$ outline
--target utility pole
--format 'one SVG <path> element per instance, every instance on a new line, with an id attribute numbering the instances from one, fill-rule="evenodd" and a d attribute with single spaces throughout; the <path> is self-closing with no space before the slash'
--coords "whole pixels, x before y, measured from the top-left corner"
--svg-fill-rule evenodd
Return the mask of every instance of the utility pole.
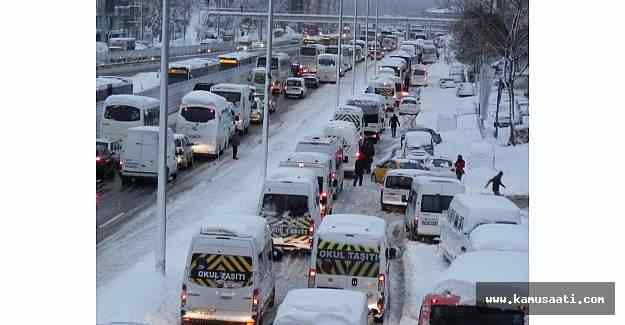
<path id="1" fill-rule="evenodd" d="M 343 0 L 339 0 L 339 20 L 338 31 L 339 35 L 338 44 L 338 59 L 337 72 L 336 103 L 336 107 L 338 107 L 340 103 L 340 82 L 341 84 L 340 77 L 340 70 L 342 63 L 342 49 L 343 27 L 342 29 L 343 23 Z M 355 44 L 354 47 L 355 50 Z"/>
<path id="2" fill-rule="evenodd" d="M 167 121 L 168 113 L 167 109 L 168 97 L 168 81 L 169 41 L 169 0 L 163 0 L 162 13 L 162 33 L 161 56 L 160 79 L 160 100 L 159 123 L 159 141 L 158 145 L 159 149 L 158 165 L 157 204 L 157 211 L 159 223 L 157 238 L 160 240 L 157 246 L 159 251 L 156 255 L 156 269 L 165 277 L 166 271 L 166 190 L 168 180 L 167 163 Z"/>
<path id="3" fill-rule="evenodd" d="M 354 46 L 356 46 L 357 34 L 357 0 L 354 0 L 354 9 L 353 26 L 353 30 L 352 32 L 353 36 L 353 40 Z M 356 61 L 355 50 L 353 53 L 352 81 L 352 97 L 355 93 L 356 71 Z M 365 55 L 367 55 L 367 46 L 364 47 Z"/>
<path id="4" fill-rule="evenodd" d="M 263 124 L 263 136 L 264 154 L 263 177 L 263 181 L 267 176 L 268 154 L 268 141 L 269 97 L 271 93 L 269 89 L 272 82 L 271 78 L 272 54 L 273 25 L 273 0 L 268 0 L 269 3 L 268 12 L 267 47 L 265 65 L 265 96 L 264 101 Z"/>
<path id="5" fill-rule="evenodd" d="M 376 25 L 375 31 L 374 58 L 373 56 L 374 64 L 374 77 L 377 78 L 377 59 L 378 43 L 379 23 L 379 4 L 380 0 L 376 0 L 376 18 L 375 27 Z"/>
<path id="6" fill-rule="evenodd" d="M 369 25 L 368 24 L 368 20 L 370 12 L 370 0 L 366 0 L 367 2 L 366 7 L 365 28 L 365 33 L 366 31 L 365 37 L 365 41 L 367 50 L 367 54 L 365 57 L 365 66 L 364 75 L 365 83 L 369 82 L 368 81 L 368 74 L 367 76 L 368 70 L 369 45 L 368 40 L 368 29 Z"/>

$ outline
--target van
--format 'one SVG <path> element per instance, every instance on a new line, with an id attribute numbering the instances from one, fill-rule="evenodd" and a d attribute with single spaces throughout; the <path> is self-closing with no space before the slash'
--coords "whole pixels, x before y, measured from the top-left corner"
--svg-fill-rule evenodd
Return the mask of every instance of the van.
<path id="1" fill-rule="evenodd" d="M 348 173 L 353 174 L 355 170 L 355 163 L 360 155 L 359 151 L 360 145 L 360 135 L 353 123 L 345 121 L 334 120 L 328 122 L 324 129 L 324 135 L 327 137 L 333 137 L 338 139 L 342 146 L 343 152 L 343 169 L 344 175 Z"/>
<path id="2" fill-rule="evenodd" d="M 372 321 L 368 311 L 367 296 L 361 292 L 343 290 L 323 289 L 295 289 L 289 291 L 283 301 L 280 305 L 273 323 L 275 325 L 316 325 L 323 324 L 346 325 L 369 325 Z"/>
<path id="3" fill-rule="evenodd" d="M 332 169 L 331 165 L 333 160 L 329 155 L 315 152 L 298 152 L 289 154 L 289 155 L 285 161 L 280 162 L 279 167 L 293 167 L 311 169 L 314 173 L 318 183 L 318 190 L 319 192 L 321 216 L 332 213 L 334 187 L 331 183 L 332 177 Z"/>
<path id="4" fill-rule="evenodd" d="M 330 162 L 331 174 L 331 186 L 333 187 L 332 196 L 333 200 L 336 200 L 339 192 L 340 194 L 343 190 L 344 174 L 343 164 L 344 156 L 342 141 L 334 137 L 306 137 L 297 143 L 295 151 L 298 152 L 316 152 L 326 154 L 331 158 Z"/>
<path id="5" fill-rule="evenodd" d="M 326 53 L 318 55 L 318 60 L 317 58 L 318 66 L 317 75 L 319 78 L 319 83 L 328 82 L 337 83 L 337 73 L 338 55 L 334 54 L 324 54 Z M 340 67 L 340 76 L 343 77 L 344 73 L 343 67 Z"/>
<path id="6" fill-rule="evenodd" d="M 375 216 L 348 214 L 337 214 L 326 216 L 314 236 L 308 278 L 308 288 L 341 289 L 364 292 L 368 298 L 368 308 L 377 320 L 383 320 L 390 296 L 389 278 L 390 274 L 390 261 L 399 257 L 398 249 L 390 247 L 386 231 L 386 221 Z"/>
<path id="7" fill-rule="evenodd" d="M 369 82 L 368 87 L 365 91 L 365 93 L 370 94 L 375 94 L 383 96 L 385 105 L 386 111 L 393 111 L 396 106 L 396 89 L 394 80 L 390 80 L 388 76 L 381 76 Z"/>
<path id="8" fill-rule="evenodd" d="M 428 85 L 428 78 L 427 66 L 419 64 L 415 68 L 412 73 L 411 78 L 411 86 L 420 86 L 427 87 Z"/>
<path id="9" fill-rule="evenodd" d="M 194 155 L 207 155 L 218 156 L 225 150 L 234 131 L 233 125 L 232 108 L 232 104 L 227 101 L 223 97 L 210 92 L 202 91 L 191 91 L 183 97 L 181 103 L 176 122 L 176 129 L 178 133 L 186 134 L 194 144 L 192 147 Z"/>
<path id="10" fill-rule="evenodd" d="M 245 324 L 261 324 L 263 317 L 274 304 L 276 291 L 274 274 L 272 270 L 273 249 L 270 230 L 265 220 L 257 216 L 223 216 L 217 219 L 212 219 L 212 223 L 202 227 L 200 231 L 192 237 L 185 265 L 181 294 L 180 315 L 182 325 L 218 322 L 229 323 L 235 321 Z"/>
<path id="11" fill-rule="evenodd" d="M 300 168 L 280 167 L 264 181 L 257 208 L 257 214 L 266 219 L 271 229 L 271 235 L 275 246 L 281 250 L 287 250 L 309 251 L 311 246 L 312 234 L 316 228 L 320 225 L 321 219 L 319 203 L 318 185 L 316 175 L 309 169 Z"/>
<path id="12" fill-rule="evenodd" d="M 141 127 L 134 127 L 129 129 L 121 155 L 121 180 L 123 185 L 129 183 L 132 179 L 143 178 L 158 179 L 159 145 L 159 128 L 155 126 L 143 126 Z M 176 159 L 173 131 L 170 128 L 167 133 L 167 153 L 166 157 L 167 177 L 176 178 L 178 169 Z"/>
<path id="13" fill-rule="evenodd" d="M 455 177 L 455 175 L 448 174 L 431 171 L 416 169 L 393 169 L 386 172 L 383 181 L 380 196 L 380 202 L 382 210 L 387 210 L 391 206 L 407 207 L 408 198 L 416 177 L 423 176 Z"/>
<path id="14" fill-rule="evenodd" d="M 521 220 L 520 209 L 510 200 L 502 196 L 482 194 L 457 194 L 452 200 L 445 218 L 441 218 L 440 223 L 440 243 L 445 259 L 452 261 L 457 257 L 470 249 L 470 242 L 471 234 L 478 226 L 486 224 L 520 224 Z"/>
<path id="15" fill-rule="evenodd" d="M 248 134 L 250 123 L 250 118 L 252 106 L 254 102 L 254 88 L 248 85 L 242 84 L 236 84 L 220 83 L 212 86 L 210 92 L 220 96 L 233 105 L 234 117 L 240 120 L 241 128 L 244 134 Z"/>
<path id="16" fill-rule="evenodd" d="M 350 105 L 339 105 L 335 111 L 333 119 L 334 120 L 351 122 L 356 128 L 360 136 L 360 140 L 364 139 L 364 121 L 363 112 L 361 108 L 356 106 Z"/>
<path id="17" fill-rule="evenodd" d="M 420 150 L 426 151 L 428 154 L 433 155 L 434 153 L 434 142 L 432 137 L 430 133 L 423 131 L 411 131 L 404 134 L 403 138 L 405 139 L 402 144 L 402 146 L 404 157 L 407 157 L 411 151 Z"/>
<path id="18" fill-rule="evenodd" d="M 114 141 L 126 138 L 128 128 L 142 126 L 158 126 L 159 120 L 159 109 L 160 101 L 150 97 L 134 95 L 121 95 L 110 95 L 104 102 L 104 109 L 102 118 L 100 122 L 100 137 Z"/>
<path id="19" fill-rule="evenodd" d="M 362 94 L 349 98 L 347 101 L 347 105 L 360 107 L 363 113 L 364 129 L 364 135 L 366 139 L 370 139 L 377 143 L 381 134 L 385 129 L 385 115 L 384 110 L 385 100 L 383 96 L 372 94 Z"/>
<path id="20" fill-rule="evenodd" d="M 409 237 L 414 240 L 418 240 L 424 237 L 433 238 L 440 236 L 440 221 L 446 214 L 450 204 L 454 196 L 465 192 L 465 187 L 454 175 L 448 174 L 448 177 L 434 176 L 419 176 L 414 179 L 410 191 L 408 195 L 407 206 L 404 217 L 404 225 Z"/>

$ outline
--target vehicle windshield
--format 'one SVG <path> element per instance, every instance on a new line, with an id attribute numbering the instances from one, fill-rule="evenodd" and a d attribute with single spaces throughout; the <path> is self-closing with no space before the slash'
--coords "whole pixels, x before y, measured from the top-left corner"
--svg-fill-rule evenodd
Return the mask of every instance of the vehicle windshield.
<path id="1" fill-rule="evenodd" d="M 413 181 L 412 177 L 402 176 L 387 176 L 386 178 L 385 187 L 391 189 L 396 189 L 409 190 L 411 189 L 412 181 Z"/>
<path id="2" fill-rule="evenodd" d="M 181 112 L 182 117 L 188 122 L 205 123 L 215 119 L 215 110 L 211 108 L 199 107 L 184 107 Z"/>
<path id="3" fill-rule="evenodd" d="M 211 91 L 211 92 L 224 98 L 229 102 L 235 104 L 235 103 L 239 103 L 241 99 L 241 95 L 239 92 L 219 91 Z"/>
<path id="4" fill-rule="evenodd" d="M 175 139 L 175 146 L 178 147 L 182 147 L 182 143 L 181 139 Z"/>
<path id="5" fill-rule="evenodd" d="M 418 69 L 414 71 L 414 75 L 419 76 L 423 76 L 427 73 L 423 70 L 418 70 Z"/>
<path id="6" fill-rule="evenodd" d="M 325 52 L 331 54 L 338 54 L 338 48 L 334 47 L 328 47 Z"/>
<path id="7" fill-rule="evenodd" d="M 108 149 L 108 143 L 104 142 L 96 142 L 96 151 L 100 151 Z"/>
<path id="8" fill-rule="evenodd" d="M 256 72 L 254 76 L 254 83 L 260 84 L 264 84 L 265 82 L 265 72 L 263 71 L 261 72 Z"/>
<path id="9" fill-rule="evenodd" d="M 293 217 L 309 215 L 310 213 L 308 205 L 308 197 L 304 195 L 274 194 L 265 194 L 263 198 L 262 214 L 266 216 L 268 215 L 275 216 L 282 216 L 284 217 L 289 216 Z"/>
<path id="10" fill-rule="evenodd" d="M 379 122 L 378 118 L 378 114 L 364 114 L 363 116 L 363 120 L 365 124 L 372 123 L 377 123 Z"/>
<path id="11" fill-rule="evenodd" d="M 400 162 L 399 164 L 399 168 L 402 169 L 423 169 L 423 167 L 417 162 Z"/>
<path id="12" fill-rule="evenodd" d="M 257 60 L 257 67 L 266 67 L 266 57 L 259 57 Z M 272 69 L 278 69 L 278 58 L 272 58 L 271 70 Z"/>
<path id="13" fill-rule="evenodd" d="M 404 99 L 402 102 L 402 104 L 412 104 L 416 105 L 417 104 L 416 100 L 412 99 Z"/>
<path id="14" fill-rule="evenodd" d="M 240 288 L 252 286 L 252 278 L 253 260 L 251 256 L 247 256 L 223 254 L 207 254 L 203 252 L 193 252 L 189 267 L 189 272 L 188 276 L 190 281 L 200 286 L 216 288 Z"/>
<path id="15" fill-rule="evenodd" d="M 302 47 L 300 50 L 300 55 L 305 56 L 313 56 L 317 55 L 317 48 L 313 47 Z"/>
<path id="16" fill-rule="evenodd" d="M 111 105 L 106 107 L 104 115 L 104 118 L 122 122 L 127 122 L 140 121 L 140 110 L 135 107 L 124 105 Z"/>
<path id="17" fill-rule="evenodd" d="M 287 86 L 296 87 L 300 87 L 301 85 L 300 81 L 298 80 L 287 80 Z"/>
<path id="18" fill-rule="evenodd" d="M 319 62 L 319 65 L 329 66 L 333 66 L 335 65 L 335 61 L 333 59 L 325 58 L 320 58 L 318 64 Z"/>
<path id="19" fill-rule="evenodd" d="M 453 196 L 440 195 L 436 194 L 436 195 L 422 195 L 421 212 L 438 213 L 442 213 L 442 211 L 448 210 L 450 204 Z"/>
<path id="20" fill-rule="evenodd" d="M 524 315 L 522 311 L 516 310 L 506 310 L 493 308 L 462 305 L 433 305 L 431 307 L 429 324 L 432 325 L 521 325 L 525 324 Z"/>
<path id="21" fill-rule="evenodd" d="M 445 168 L 449 168 L 452 166 L 452 162 L 448 160 L 444 159 L 433 159 L 432 161 L 432 165 L 435 167 Z"/>

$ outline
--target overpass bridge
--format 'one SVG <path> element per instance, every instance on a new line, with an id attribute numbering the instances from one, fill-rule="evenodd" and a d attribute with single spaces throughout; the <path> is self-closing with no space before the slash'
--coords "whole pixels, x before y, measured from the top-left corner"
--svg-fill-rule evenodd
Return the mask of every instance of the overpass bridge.
<path id="1" fill-rule="evenodd" d="M 379 16 L 379 24 L 385 24 L 389 23 L 398 24 L 417 24 L 432 27 L 438 27 L 442 29 L 448 29 L 457 19 L 457 18 L 424 16 L 415 17 L 401 16 L 386 16 Z M 337 23 L 339 15 L 313 14 L 283 13 L 274 13 L 273 17 L 274 21 L 307 23 L 305 22 L 326 23 Z M 229 10 L 210 10 L 207 14 L 211 16 L 232 17 L 246 17 L 258 19 L 267 19 L 267 12 L 256 12 Z M 346 24 L 353 24 L 354 19 L 354 15 L 343 15 L 343 22 Z M 366 16 L 358 16 L 357 21 L 364 24 Z M 376 16 L 369 16 L 369 23 L 375 22 Z"/>

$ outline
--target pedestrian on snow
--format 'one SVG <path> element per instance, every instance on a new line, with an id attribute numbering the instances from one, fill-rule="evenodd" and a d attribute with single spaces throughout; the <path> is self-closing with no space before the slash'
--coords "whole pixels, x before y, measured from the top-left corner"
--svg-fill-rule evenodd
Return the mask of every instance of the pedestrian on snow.
<path id="1" fill-rule="evenodd" d="M 502 186 L 506 188 L 501 179 L 502 179 L 503 173 L 501 170 L 497 175 L 490 179 L 485 186 L 486 189 L 490 183 L 491 184 L 492 182 L 492 190 L 495 195 L 501 195 L 500 192 L 500 186 Z"/>
<path id="2" fill-rule="evenodd" d="M 238 160 L 237 155 L 238 151 L 238 147 L 240 144 L 240 137 L 238 132 L 235 132 L 230 141 L 232 145 L 233 151 L 233 158 L 234 160 Z"/>
<path id="3" fill-rule="evenodd" d="M 458 179 L 459 180 L 461 180 L 464 173 L 465 163 L 465 162 L 463 159 L 462 155 L 458 155 L 456 162 L 454 164 L 455 172 Z"/>
<path id="4" fill-rule="evenodd" d="M 396 130 L 398 126 L 401 126 L 399 120 L 399 119 L 396 114 L 392 114 L 394 115 L 390 118 L 389 124 L 391 128 L 392 132 L 392 137 L 395 138 L 396 136 Z"/>
<path id="5" fill-rule="evenodd" d="M 358 181 L 359 186 L 362 186 L 363 175 L 365 167 L 366 162 L 364 158 L 360 158 L 356 160 L 355 165 L 354 175 L 353 186 L 355 187 Z"/>
<path id="6" fill-rule="evenodd" d="M 368 174 L 372 173 L 371 172 L 371 167 L 375 153 L 375 149 L 374 145 L 372 141 L 366 141 L 364 146 L 365 158 L 365 172 Z"/>

